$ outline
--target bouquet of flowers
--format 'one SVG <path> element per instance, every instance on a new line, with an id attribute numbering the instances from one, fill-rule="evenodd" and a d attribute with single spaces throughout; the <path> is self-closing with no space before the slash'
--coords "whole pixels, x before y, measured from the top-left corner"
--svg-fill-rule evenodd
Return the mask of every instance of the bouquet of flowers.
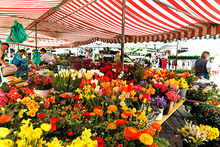
<path id="1" fill-rule="evenodd" d="M 30 74 L 28 77 L 28 78 L 27 82 L 29 86 L 37 90 L 47 90 L 51 89 L 53 85 L 52 84 L 52 77 L 51 75 L 47 76 L 47 75 L 34 74 Z"/>

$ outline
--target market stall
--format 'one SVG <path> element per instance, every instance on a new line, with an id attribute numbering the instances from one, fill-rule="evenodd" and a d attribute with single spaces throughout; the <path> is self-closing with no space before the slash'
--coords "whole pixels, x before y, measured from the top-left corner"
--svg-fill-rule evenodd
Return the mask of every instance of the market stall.
<path id="1" fill-rule="evenodd" d="M 96 41 L 115 43 L 121 43 L 121 63 L 115 58 L 114 63 L 106 62 L 95 62 L 88 58 L 71 57 L 71 54 L 60 56 L 56 60 L 62 65 L 63 69 L 52 70 L 36 71 L 30 71 L 26 78 L 12 78 L 1 86 L 0 99 L 1 110 L 0 115 L 0 144 L 7 146 L 60 146 L 90 146 L 94 147 L 115 146 L 169 146 L 169 142 L 158 134 L 162 129 L 161 124 L 169 118 L 187 99 L 205 101 L 200 105 L 195 105 L 191 102 L 186 105 L 192 108 L 191 113 L 199 118 L 197 122 L 207 125 L 193 126 L 189 122 L 180 132 L 184 142 L 195 146 L 200 145 L 206 145 L 214 141 L 219 141 L 219 94 L 215 84 L 203 80 L 199 80 L 194 75 L 187 72 L 180 74 L 160 69 L 153 69 L 140 64 L 130 65 L 124 65 L 124 42 L 142 42 L 176 40 L 184 38 L 200 37 L 206 35 L 216 35 L 220 33 L 219 1 L 184 1 L 161 1 L 157 0 L 147 1 L 118 0 L 110 1 L 96 0 L 88 1 L 58 0 L 36 1 L 32 0 L 27 2 L 13 1 L 4 4 L 0 10 L 4 10 L 9 4 L 12 8 L 25 8 L 18 12 L 11 8 L 6 13 L 0 13 L 0 17 L 9 22 L 15 19 L 19 22 L 25 19 L 24 29 L 30 38 L 32 34 L 35 40 L 29 41 L 37 48 L 45 45 L 38 44 L 41 35 L 53 40 L 51 44 L 45 46 L 54 47 L 54 40 L 57 46 L 77 46 L 86 44 Z M 7 33 L 9 26 L 2 26 L 0 32 Z M 203 108 L 205 116 L 198 113 L 199 108 Z M 46 65 L 48 70 L 51 66 L 57 67 L 57 63 Z M 215 120 L 210 121 L 209 117 Z"/>

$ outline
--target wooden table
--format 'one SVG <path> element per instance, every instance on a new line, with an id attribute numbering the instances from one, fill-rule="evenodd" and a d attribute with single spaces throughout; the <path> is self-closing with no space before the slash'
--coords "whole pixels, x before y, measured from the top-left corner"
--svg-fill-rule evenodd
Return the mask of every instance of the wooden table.
<path id="1" fill-rule="evenodd" d="M 203 104 L 205 102 L 196 100 L 186 99 L 186 100 L 186 101 L 191 102 Z"/>
<path id="2" fill-rule="evenodd" d="M 162 124 L 164 122 L 176 111 L 186 100 L 182 100 L 182 99 L 171 109 L 173 110 L 169 111 L 170 112 L 166 115 L 163 115 L 162 119 L 158 121 L 156 121 L 157 123 Z"/>

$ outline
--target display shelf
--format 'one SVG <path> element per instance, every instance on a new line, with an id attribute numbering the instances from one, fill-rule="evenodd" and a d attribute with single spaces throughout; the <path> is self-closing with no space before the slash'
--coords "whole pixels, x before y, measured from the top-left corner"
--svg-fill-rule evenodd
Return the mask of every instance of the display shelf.
<path id="1" fill-rule="evenodd" d="M 162 119 L 157 121 L 156 122 L 160 124 L 164 123 L 178 108 L 187 100 L 181 100 L 171 109 L 173 110 L 169 111 L 170 112 L 166 115 L 163 115 Z"/>
<path id="2" fill-rule="evenodd" d="M 193 102 L 203 104 L 205 102 L 196 100 L 186 99 L 186 101 L 191 102 Z"/>

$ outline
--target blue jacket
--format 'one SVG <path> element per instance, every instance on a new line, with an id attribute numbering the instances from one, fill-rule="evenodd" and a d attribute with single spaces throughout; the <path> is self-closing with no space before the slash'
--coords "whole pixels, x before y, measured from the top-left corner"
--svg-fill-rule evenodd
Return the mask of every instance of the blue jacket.
<path id="1" fill-rule="evenodd" d="M 24 63 L 28 61 L 29 60 L 22 59 L 18 53 L 17 52 L 14 56 L 13 61 L 12 59 L 12 64 L 16 65 L 17 66 L 18 66 L 22 63 Z"/>

